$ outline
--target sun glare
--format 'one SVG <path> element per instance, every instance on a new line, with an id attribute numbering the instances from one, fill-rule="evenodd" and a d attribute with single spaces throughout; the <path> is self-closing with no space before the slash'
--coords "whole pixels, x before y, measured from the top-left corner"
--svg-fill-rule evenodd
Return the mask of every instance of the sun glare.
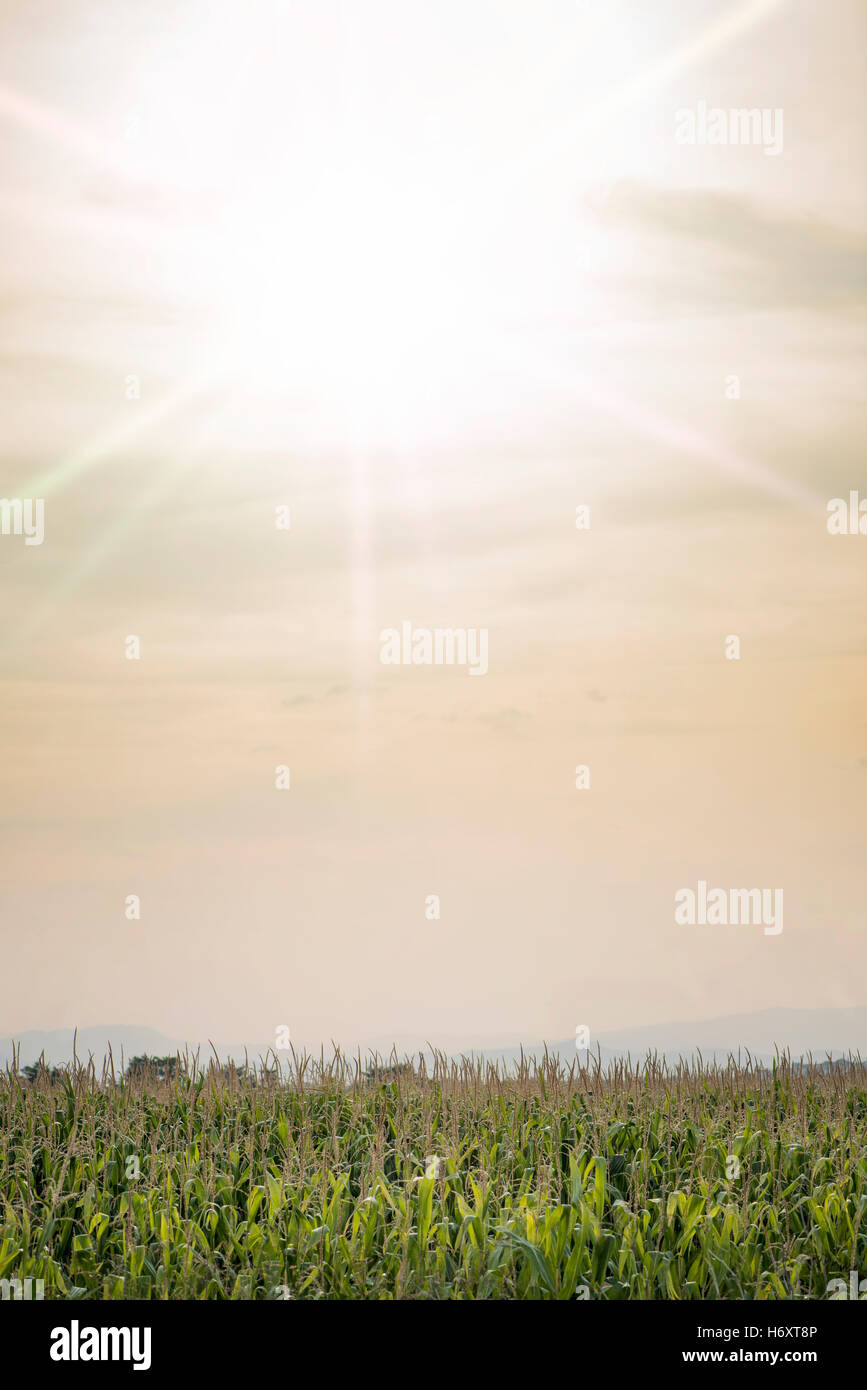
<path id="1" fill-rule="evenodd" d="M 584 207 L 585 194 L 647 172 L 641 129 L 630 127 L 628 140 L 614 118 L 765 12 L 777 0 L 752 0 L 665 58 L 650 63 L 648 32 L 603 7 L 563 12 L 554 31 L 522 17 L 521 6 L 504 7 L 500 22 L 528 25 L 524 41 L 500 51 L 495 22 L 468 64 L 457 59 L 453 45 L 425 8 L 414 9 L 405 33 L 386 21 L 385 11 L 322 7 L 213 7 L 192 0 L 178 29 L 158 29 L 133 54 L 114 95 L 118 128 L 130 135 L 103 154 L 95 136 L 25 102 L 6 102 L 13 117 L 110 174 L 104 216 L 110 231 L 135 240 L 137 291 L 180 329 L 161 337 L 157 372 L 167 380 L 192 370 L 246 401 L 260 398 L 296 432 L 396 445 L 435 439 L 445 421 L 468 433 L 507 404 L 515 429 L 545 372 L 545 359 L 567 348 L 572 369 L 595 370 L 581 342 L 585 327 L 612 319 L 612 285 L 634 273 L 635 255 Z M 556 361 L 546 386 L 559 411 L 567 397 Z"/>
<path id="2" fill-rule="evenodd" d="M 201 288 L 219 336 L 224 370 L 243 387 L 270 395 L 287 386 L 311 400 L 315 408 L 342 412 L 370 430 L 426 428 L 425 411 L 456 387 L 495 307 L 480 300 L 479 284 L 450 240 L 434 198 L 414 201 L 370 166 L 346 172 L 328 170 L 310 195 L 288 185 L 267 191 L 225 216 L 213 237 Z"/>

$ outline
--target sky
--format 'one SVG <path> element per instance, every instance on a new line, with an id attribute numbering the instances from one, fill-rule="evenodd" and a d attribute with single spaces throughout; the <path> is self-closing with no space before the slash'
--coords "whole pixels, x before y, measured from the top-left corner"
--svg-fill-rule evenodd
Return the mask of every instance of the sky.
<path id="1" fill-rule="evenodd" d="M 828 500 L 867 490 L 864 456 L 866 15 L 859 0 L 536 0 L 251 0 L 243 6 L 200 0 L 0 0 L 0 498 L 43 500 L 43 543 L 0 533 L 0 1032 L 114 1022 L 149 1025 L 173 1037 L 259 1043 L 288 1028 L 295 1043 L 493 1045 L 774 1007 L 845 1007 L 866 1003 L 867 536 L 828 533 Z M 675 894 L 704 880 L 713 887 L 783 889 L 784 928 L 676 922 Z M 382 632 L 414 628 L 487 632 L 488 666 L 382 664 Z M 701 112 L 764 111 L 773 139 L 711 144 Z M 695 143 L 677 137 L 695 115 Z"/>

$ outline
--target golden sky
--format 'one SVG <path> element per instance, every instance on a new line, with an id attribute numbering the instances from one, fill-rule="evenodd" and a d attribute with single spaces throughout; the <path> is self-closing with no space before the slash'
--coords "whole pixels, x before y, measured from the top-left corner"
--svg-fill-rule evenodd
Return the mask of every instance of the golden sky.
<path id="1" fill-rule="evenodd" d="M 0 497 L 45 499 L 44 543 L 0 534 L 0 931 L 0 1032 L 112 1022 L 151 1024 L 172 1036 L 259 1043 L 285 1023 L 299 1042 L 505 1043 L 783 1005 L 829 1008 L 866 1002 L 867 536 L 829 536 L 827 500 L 867 489 L 864 453 L 866 15 L 860 0 L 521 0 L 153 0 L 1 0 L 0 26 Z M 785 931 L 676 925 L 673 894 L 698 882 L 785 890 Z M 409 620 L 418 627 L 488 630 L 490 670 L 380 664 L 380 632 Z M 781 147 L 677 142 L 678 111 L 781 112 Z M 129 894 L 141 897 L 141 920 L 124 916 Z M 576 790 L 575 766 L 590 767 L 590 789 Z M 274 787 L 278 765 L 291 767 L 290 790 Z M 730 634 L 741 638 L 741 660 L 724 658 Z"/>

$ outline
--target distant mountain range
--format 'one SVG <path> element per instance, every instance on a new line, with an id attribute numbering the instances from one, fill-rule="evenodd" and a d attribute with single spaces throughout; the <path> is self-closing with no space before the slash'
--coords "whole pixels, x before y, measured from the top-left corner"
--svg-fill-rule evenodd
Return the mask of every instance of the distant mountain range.
<path id="1" fill-rule="evenodd" d="M 769 1063 L 778 1052 L 787 1051 L 794 1058 L 811 1057 L 819 1063 L 829 1055 L 837 1059 L 854 1054 L 867 1058 L 867 1005 L 841 1009 L 800 1009 L 778 1008 L 705 1020 L 681 1021 L 605 1031 L 590 1039 L 590 1052 L 605 1061 L 630 1056 L 634 1062 L 654 1053 L 668 1061 L 697 1059 L 725 1061 L 731 1053 Z M 548 1044 L 548 1052 L 569 1061 L 576 1056 L 575 1037 Z M 519 1046 L 489 1051 L 484 1055 L 509 1062 L 521 1055 Z M 538 1046 L 523 1049 L 525 1056 L 536 1056 L 545 1049 Z"/>
<path id="2" fill-rule="evenodd" d="M 200 1059 L 205 1066 L 213 1053 L 210 1044 L 197 1041 L 189 1044 L 169 1037 L 152 1028 L 129 1026 L 117 1024 L 77 1029 L 35 1030 L 0 1037 L 0 1066 L 4 1067 L 12 1058 L 14 1045 L 21 1066 L 35 1063 L 42 1054 L 48 1066 L 63 1066 L 72 1062 L 74 1057 L 86 1064 L 91 1057 L 99 1068 L 110 1053 L 118 1070 L 136 1056 L 165 1056 L 200 1049 Z M 220 1061 L 234 1060 L 240 1062 L 244 1060 L 244 1048 L 218 1045 Z M 267 1050 L 265 1044 L 249 1049 L 250 1062 L 254 1061 Z"/>
<path id="3" fill-rule="evenodd" d="M 811 1055 L 817 1061 L 856 1053 L 867 1059 L 867 1005 L 841 1009 L 799 1009 L 777 1008 L 707 1020 L 674 1022 L 605 1031 L 590 1038 L 591 1051 L 605 1061 L 628 1056 L 637 1061 L 654 1052 L 667 1060 L 695 1060 L 699 1052 L 705 1060 L 724 1060 L 730 1052 L 764 1061 L 772 1059 L 776 1050 L 787 1050 L 795 1058 Z M 74 1047 L 79 1060 L 86 1062 L 91 1056 L 100 1068 L 110 1048 L 117 1068 L 137 1055 L 164 1056 L 199 1048 L 203 1064 L 214 1054 L 208 1041 L 183 1041 L 167 1037 L 155 1029 L 117 1024 L 79 1029 Z M 0 1036 L 0 1067 L 12 1061 L 14 1042 L 22 1066 L 34 1062 L 43 1054 L 48 1065 L 63 1066 L 73 1061 L 74 1034 L 72 1029 L 27 1031 L 14 1036 Z M 500 1047 L 466 1047 L 466 1053 L 511 1064 L 521 1055 L 521 1045 Z M 576 1055 L 574 1037 L 548 1043 L 548 1052 L 570 1063 Z M 221 1061 L 244 1061 L 245 1047 L 214 1042 Z M 267 1053 L 272 1044 L 255 1042 L 246 1049 L 251 1063 Z M 525 1057 L 539 1057 L 545 1049 L 543 1043 L 529 1042 L 522 1047 Z M 461 1049 L 450 1045 L 445 1051 L 458 1056 Z M 362 1055 L 370 1050 L 361 1044 Z"/>

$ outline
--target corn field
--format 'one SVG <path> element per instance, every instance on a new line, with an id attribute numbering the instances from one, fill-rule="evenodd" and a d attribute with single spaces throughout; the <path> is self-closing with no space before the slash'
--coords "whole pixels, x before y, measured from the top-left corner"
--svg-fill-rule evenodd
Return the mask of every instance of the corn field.
<path id="1" fill-rule="evenodd" d="M 568 1067 L 553 1059 L 503 1068 L 439 1057 L 366 1075 L 359 1060 L 337 1055 L 245 1072 L 187 1059 L 175 1076 L 97 1074 L 92 1065 L 22 1079 L 13 1069 L 0 1078 L 0 1280 L 43 1280 L 46 1299 L 492 1299 L 591 1300 L 825 1299 L 830 1281 L 867 1269 L 867 1077 L 860 1061 L 840 1070 L 803 1069 L 780 1057 L 771 1072 L 753 1065 L 667 1068 L 662 1062 Z"/>

